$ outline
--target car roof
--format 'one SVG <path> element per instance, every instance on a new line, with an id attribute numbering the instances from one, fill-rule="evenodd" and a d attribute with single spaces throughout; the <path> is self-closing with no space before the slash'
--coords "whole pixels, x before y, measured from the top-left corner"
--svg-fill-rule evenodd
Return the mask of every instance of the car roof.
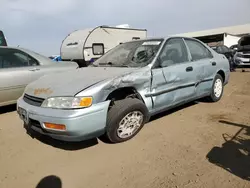
<path id="1" fill-rule="evenodd" d="M 14 49 L 21 49 L 25 50 L 27 49 L 19 47 L 5 46 L 0 46 L 0 48 Z"/>
<path id="2" fill-rule="evenodd" d="M 190 39 L 200 41 L 200 40 L 193 37 L 189 37 L 183 36 L 179 35 L 181 36 L 172 36 L 158 37 L 149 37 L 144 39 L 140 39 L 129 41 L 128 42 L 138 41 L 142 41 L 155 40 L 166 40 L 172 38 L 179 38 Z"/>
<path id="3" fill-rule="evenodd" d="M 144 41 L 157 40 L 162 40 L 166 39 L 162 37 L 162 38 L 157 37 L 159 38 L 153 37 L 149 38 L 146 38 L 142 39 L 130 40 L 122 43 L 128 43 L 138 41 Z"/>

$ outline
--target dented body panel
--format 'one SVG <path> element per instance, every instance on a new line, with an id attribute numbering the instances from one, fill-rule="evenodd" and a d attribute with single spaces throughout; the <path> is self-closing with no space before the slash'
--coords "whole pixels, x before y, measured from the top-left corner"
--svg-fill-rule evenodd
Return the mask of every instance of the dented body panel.
<path id="1" fill-rule="evenodd" d="M 54 97 L 68 96 L 75 97 L 93 97 L 92 106 L 84 109 L 72 110 L 48 109 L 40 107 L 33 107 L 29 104 L 25 104 L 22 96 L 19 100 L 17 106 L 25 109 L 32 114 L 41 125 L 43 126 L 44 120 L 54 123 L 65 124 L 67 126 L 74 126 L 73 130 L 77 132 L 71 133 L 65 139 L 65 132 L 60 139 L 60 131 L 56 136 L 57 139 L 71 141 L 71 135 L 78 135 L 81 139 L 85 136 L 77 133 L 86 133 L 94 132 L 94 136 L 98 136 L 105 131 L 106 119 L 110 102 L 109 95 L 118 89 L 131 88 L 139 95 L 141 99 L 148 109 L 149 116 L 153 115 L 162 111 L 193 100 L 210 95 L 215 75 L 219 73 L 223 77 L 225 86 L 229 79 L 229 63 L 225 56 L 218 54 L 207 46 L 199 41 L 203 45 L 208 49 L 211 57 L 200 59 L 193 61 L 191 52 L 187 46 L 186 47 L 188 57 L 186 61 L 178 64 L 172 64 L 168 66 L 158 66 L 160 56 L 164 50 L 164 46 L 170 38 L 166 38 L 160 45 L 158 51 L 148 65 L 141 67 L 114 67 L 110 66 L 100 67 L 92 67 L 82 68 L 75 71 L 53 75 L 53 80 L 51 76 L 45 76 L 27 86 L 24 93 L 35 98 L 46 100 L 47 98 Z M 77 121 L 77 123 L 72 123 L 77 115 L 78 118 L 82 114 L 84 122 Z M 100 114 L 102 123 L 93 119 L 93 114 Z M 48 135 L 56 132 L 55 130 L 51 131 L 42 126 L 41 129 L 49 132 Z M 91 115 L 89 119 L 87 118 L 88 110 Z M 100 61 L 106 58 L 99 58 Z M 49 113 L 45 113 L 46 109 Z M 66 124 L 70 121 L 70 125 Z M 92 123 L 94 128 L 91 128 Z"/>
<path id="2" fill-rule="evenodd" d="M 108 80 L 108 79 L 123 75 L 131 72 L 135 69 L 131 68 L 126 68 L 120 69 L 122 68 L 108 67 L 85 67 L 87 68 L 82 68 L 72 71 L 68 71 L 65 73 L 54 74 L 53 76 L 45 76 L 32 83 L 25 89 L 25 93 L 29 94 L 30 95 L 34 95 L 34 90 L 38 88 L 51 88 L 49 89 L 53 91 L 48 95 L 48 93 L 42 93 L 36 96 L 41 97 L 39 98 L 44 98 L 52 96 L 75 96 L 77 92 L 78 93 L 85 89 L 97 84 L 97 83 Z M 53 77 L 53 79 L 50 78 Z"/>

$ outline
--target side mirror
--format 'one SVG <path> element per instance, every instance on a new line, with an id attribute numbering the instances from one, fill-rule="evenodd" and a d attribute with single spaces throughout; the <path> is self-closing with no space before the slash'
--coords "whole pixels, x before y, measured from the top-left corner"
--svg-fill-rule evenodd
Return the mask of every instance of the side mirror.
<path id="1" fill-rule="evenodd" d="M 161 62 L 161 66 L 162 68 L 167 67 L 174 64 L 175 63 L 171 60 L 166 60 Z"/>
<path id="2" fill-rule="evenodd" d="M 93 43 L 92 45 L 92 49 L 93 55 L 103 55 L 104 53 L 104 44 L 102 43 Z"/>
<path id="3" fill-rule="evenodd" d="M 157 56 L 156 63 L 154 66 L 154 68 L 164 68 L 169 66 L 170 65 L 174 64 L 175 63 L 171 60 L 162 60 L 158 57 Z"/>

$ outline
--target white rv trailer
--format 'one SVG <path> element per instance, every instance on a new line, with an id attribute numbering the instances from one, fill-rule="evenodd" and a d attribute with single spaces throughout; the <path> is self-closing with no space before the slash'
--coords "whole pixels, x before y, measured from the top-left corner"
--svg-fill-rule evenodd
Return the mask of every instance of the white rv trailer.
<path id="1" fill-rule="evenodd" d="M 63 61 L 67 61 L 71 60 L 77 62 L 81 68 L 88 65 L 90 61 L 97 59 L 109 50 L 113 48 L 121 43 L 132 40 L 147 38 L 147 29 L 139 29 L 129 28 L 122 25 L 115 27 L 103 26 L 99 26 L 93 29 L 76 30 L 68 35 L 63 41 L 61 47 L 60 54 Z M 104 53 L 93 54 L 93 45 L 103 45 L 104 49 Z"/>

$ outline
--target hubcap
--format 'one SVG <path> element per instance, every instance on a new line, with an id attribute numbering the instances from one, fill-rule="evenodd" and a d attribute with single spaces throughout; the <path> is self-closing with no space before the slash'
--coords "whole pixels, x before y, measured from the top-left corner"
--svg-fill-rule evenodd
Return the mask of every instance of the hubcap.
<path id="1" fill-rule="evenodd" d="M 123 138 L 123 139 L 131 136 L 142 126 L 143 120 L 143 114 L 139 111 L 134 111 L 129 113 L 120 121 L 119 126 L 117 130 L 117 133 L 118 137 Z"/>
<path id="2" fill-rule="evenodd" d="M 221 95 L 222 93 L 222 86 L 223 88 L 222 84 L 223 86 L 221 79 L 217 79 L 215 82 L 214 87 L 214 94 L 218 99 Z"/>

